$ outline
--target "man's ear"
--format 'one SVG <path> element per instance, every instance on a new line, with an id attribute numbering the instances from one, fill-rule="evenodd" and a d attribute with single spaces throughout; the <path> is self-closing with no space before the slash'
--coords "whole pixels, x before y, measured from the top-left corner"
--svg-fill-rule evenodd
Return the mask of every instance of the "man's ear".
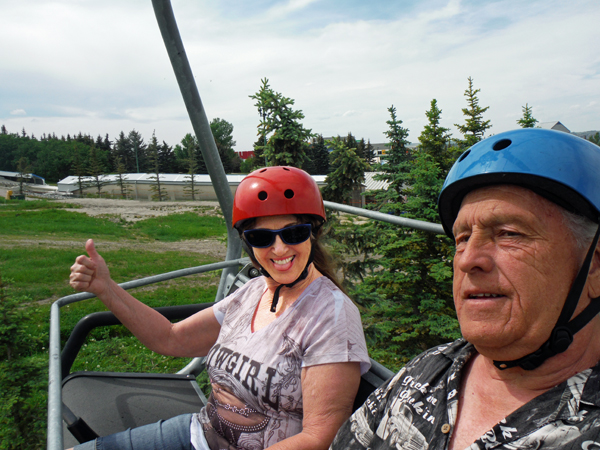
<path id="1" fill-rule="evenodd" d="M 596 298 L 600 297 L 600 242 L 597 246 L 593 256 L 589 271 L 588 280 L 589 294 L 591 298 Z"/>

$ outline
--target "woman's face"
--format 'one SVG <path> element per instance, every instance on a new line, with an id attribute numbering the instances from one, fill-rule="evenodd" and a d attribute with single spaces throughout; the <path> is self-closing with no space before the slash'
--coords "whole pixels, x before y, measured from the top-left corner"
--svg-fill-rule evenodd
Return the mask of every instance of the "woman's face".
<path id="1" fill-rule="evenodd" d="M 271 276 L 278 284 L 288 284 L 294 282 L 300 275 L 303 271 L 308 261 L 311 250 L 311 243 L 310 239 L 295 245 L 289 245 L 283 242 L 280 236 L 277 236 L 271 246 L 264 248 L 253 248 L 255 257 L 258 262 Z M 291 225 L 295 225 L 299 224 L 298 217 L 291 215 L 280 215 L 278 216 L 273 216 L 257 218 L 253 227 L 254 229 L 258 228 L 276 230 L 284 228 Z"/>

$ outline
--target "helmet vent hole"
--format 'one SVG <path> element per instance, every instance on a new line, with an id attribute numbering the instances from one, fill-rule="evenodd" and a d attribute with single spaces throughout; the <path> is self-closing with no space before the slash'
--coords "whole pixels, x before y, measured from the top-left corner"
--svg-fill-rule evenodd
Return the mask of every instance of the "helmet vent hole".
<path id="1" fill-rule="evenodd" d="M 464 152 L 460 157 L 458 161 L 460 162 L 464 160 L 470 153 L 471 150 L 468 150 Z"/>
<path id="2" fill-rule="evenodd" d="M 506 148 L 512 144 L 512 141 L 509 139 L 502 139 L 494 144 L 492 148 L 493 150 L 498 151 L 502 150 Z"/>
<path id="3" fill-rule="evenodd" d="M 267 192 L 265 191 L 260 191 L 258 194 L 258 199 L 262 201 L 266 200 L 268 196 Z"/>
<path id="4" fill-rule="evenodd" d="M 295 194 L 293 190 L 289 189 L 288 189 L 284 192 L 284 196 L 288 199 L 289 199 L 293 198 Z"/>

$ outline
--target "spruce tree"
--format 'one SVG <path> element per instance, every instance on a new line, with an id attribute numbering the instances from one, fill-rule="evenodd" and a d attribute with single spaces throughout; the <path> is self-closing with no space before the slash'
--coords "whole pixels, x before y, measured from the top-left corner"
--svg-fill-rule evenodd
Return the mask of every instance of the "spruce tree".
<path id="1" fill-rule="evenodd" d="M 162 201 L 167 199 L 167 193 L 165 187 L 161 183 L 161 170 L 159 154 L 159 144 L 154 132 L 153 133 L 150 143 L 147 147 L 148 166 L 151 174 L 149 178 L 153 181 L 150 188 L 153 193 L 151 198 L 154 200 Z"/>
<path id="2" fill-rule="evenodd" d="M 128 173 L 138 173 L 137 169 L 135 152 L 130 141 L 123 131 L 121 131 L 112 148 L 111 154 L 113 162 L 119 157 L 125 166 Z"/>
<path id="3" fill-rule="evenodd" d="M 88 173 L 87 158 L 84 158 L 83 154 L 83 150 L 78 144 L 73 142 L 72 144 L 72 154 L 71 158 L 72 164 L 72 168 L 77 178 L 77 183 L 79 195 L 83 197 L 84 191 L 90 184 L 90 180 L 88 176 L 87 178 Z"/>
<path id="4" fill-rule="evenodd" d="M 311 136 L 311 130 L 305 129 L 300 121 L 305 118 L 302 110 L 293 110 L 294 100 L 272 90 L 268 83 L 268 79 L 261 79 L 262 84 L 258 92 L 250 97 L 256 101 L 255 105 L 262 119 L 258 126 L 258 134 L 262 139 L 257 142 L 256 150 L 261 150 L 269 165 L 289 165 L 301 168 L 306 158 L 306 147 Z"/>
<path id="5" fill-rule="evenodd" d="M 447 237 L 376 221 L 366 223 L 353 225 L 345 234 L 338 232 L 345 254 L 354 256 L 344 268 L 354 285 L 351 291 L 352 298 L 364 308 L 363 321 L 371 356 L 391 368 L 396 369 L 427 348 L 450 341 L 460 336 L 452 299 L 452 243 Z M 445 172 L 442 168 L 450 160 L 447 129 L 439 125 L 441 112 L 434 100 L 427 114 L 428 122 L 419 139 L 421 144 L 417 149 L 407 150 L 405 142 L 408 130 L 402 128 L 394 107 L 389 108 L 390 115 L 388 135 L 391 142 L 387 163 L 381 166 L 389 183 L 388 188 L 377 195 L 374 208 L 407 218 L 437 222 L 437 197 L 443 183 Z"/>
<path id="6" fill-rule="evenodd" d="M 149 171 L 148 164 L 149 166 L 148 159 L 146 153 L 146 145 L 140 133 L 134 129 L 129 133 L 127 137 L 129 150 L 132 155 L 134 159 L 135 169 L 134 171 L 137 173 L 143 173 Z"/>
<path id="7" fill-rule="evenodd" d="M 387 190 L 376 193 L 376 199 L 380 211 L 398 215 L 401 214 L 401 206 L 404 199 L 404 195 L 403 191 L 406 183 L 406 174 L 410 169 L 410 164 L 411 156 L 407 139 L 409 130 L 401 126 L 403 122 L 396 116 L 396 109 L 393 105 L 388 108 L 390 115 L 390 119 L 386 122 L 389 128 L 384 134 L 389 140 L 387 153 L 382 157 L 383 162 L 378 168 L 379 174 L 375 176 L 375 180 L 386 181 L 388 185 Z"/>
<path id="8" fill-rule="evenodd" d="M 468 87 L 463 94 L 467 100 L 468 107 L 461 109 L 465 118 L 465 125 L 455 124 L 455 125 L 463 135 L 464 139 L 460 142 L 461 148 L 465 149 L 475 144 L 483 139 L 486 131 L 491 127 L 490 120 L 483 120 L 483 115 L 490 107 L 481 107 L 477 95 L 481 89 L 474 89 L 473 84 L 473 80 L 470 76 L 468 79 Z"/>
<path id="9" fill-rule="evenodd" d="M 329 158 L 329 151 L 325 143 L 325 141 L 322 135 L 318 135 L 312 139 L 311 143 L 307 148 L 307 159 L 301 168 L 312 175 L 327 175 L 330 171 L 329 167 L 330 163 Z"/>
<path id="10" fill-rule="evenodd" d="M 439 165 L 443 176 L 448 172 L 457 156 L 456 152 L 452 151 L 450 147 L 450 138 L 449 129 L 440 125 L 441 115 L 441 111 L 438 107 L 436 98 L 430 102 L 430 109 L 425 113 L 429 121 L 425 126 L 423 131 L 419 137 L 420 146 L 420 150 L 425 152 L 431 156 Z"/>
<path id="11" fill-rule="evenodd" d="M 354 191 L 360 189 L 365 180 L 364 173 L 368 168 L 364 160 L 357 155 L 355 148 L 349 148 L 345 142 L 339 136 L 328 142 L 332 149 L 331 158 L 330 171 L 325 181 L 326 184 L 322 191 L 324 199 L 338 203 L 348 203 L 352 198 Z"/>
<path id="12" fill-rule="evenodd" d="M 92 141 L 92 144 L 89 148 L 89 160 L 88 172 L 91 177 L 91 185 L 95 187 L 97 191 L 97 195 L 101 197 L 101 192 L 103 187 L 109 183 L 104 177 L 106 170 L 105 165 L 102 160 L 102 156 Z"/>
<path id="13" fill-rule="evenodd" d="M 373 165 L 375 161 L 376 155 L 374 148 L 370 142 L 370 138 L 365 146 L 364 155 L 364 157 L 366 162 L 369 166 Z"/>
<path id="14" fill-rule="evenodd" d="M 184 192 L 188 195 L 190 195 L 192 200 L 196 200 L 196 196 L 198 191 L 198 186 L 195 177 L 198 170 L 197 149 L 197 141 L 191 134 L 187 134 L 181 142 L 186 155 L 184 159 L 187 170 L 187 175 L 183 178 L 185 179 Z"/>
<path id="15" fill-rule="evenodd" d="M 131 187 L 129 183 L 126 175 L 127 171 L 124 163 L 121 156 L 119 154 L 116 158 L 115 162 L 117 177 L 117 184 L 120 190 L 121 196 L 124 199 L 128 198 L 131 191 Z"/>
<path id="16" fill-rule="evenodd" d="M 522 109 L 523 113 L 523 117 L 521 119 L 517 120 L 517 124 L 518 124 L 523 128 L 534 128 L 538 120 L 533 117 L 532 112 L 532 108 L 528 106 L 527 102 L 526 104 Z"/>

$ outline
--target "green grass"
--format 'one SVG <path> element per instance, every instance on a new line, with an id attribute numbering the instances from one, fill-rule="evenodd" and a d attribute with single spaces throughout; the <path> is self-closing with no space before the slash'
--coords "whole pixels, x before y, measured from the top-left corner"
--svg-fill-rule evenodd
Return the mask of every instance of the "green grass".
<path id="1" fill-rule="evenodd" d="M 63 204 L 40 201 L 21 202 L 13 208 L 10 202 L 0 206 L 0 238 L 4 236 L 14 238 L 86 239 L 90 237 L 114 240 L 125 240 L 147 239 L 171 242 L 189 239 L 204 239 L 212 237 L 222 237 L 226 235 L 226 226 L 223 217 L 200 215 L 194 212 L 186 212 L 151 218 L 133 223 L 129 223 L 114 217 L 91 217 L 81 213 L 71 211 L 67 211 L 55 206 Z M 20 206 L 31 204 L 38 207 L 24 209 Z"/>
<path id="2" fill-rule="evenodd" d="M 210 216 L 200 216 L 193 212 L 185 212 L 147 219 L 135 223 L 132 228 L 152 237 L 157 240 L 171 242 L 186 239 L 205 239 L 209 237 L 223 235 L 226 231 L 225 222 L 222 217 Z"/>
<path id="3" fill-rule="evenodd" d="M 85 253 L 83 242 L 80 249 L 72 249 L 24 247 L 14 247 L 10 249 L 0 248 L 0 272 L 5 279 L 10 281 L 14 288 L 25 301 L 33 301 L 51 298 L 56 299 L 76 292 L 69 285 L 70 268 L 78 255 Z M 162 253 L 143 251 L 143 245 L 138 249 L 124 249 L 103 251 L 101 243 L 97 248 L 107 263 L 113 279 L 119 283 L 135 279 L 195 266 L 216 262 L 214 258 L 199 253 L 167 251 Z"/>
<path id="4" fill-rule="evenodd" d="M 54 208 L 29 211 L 21 210 L 5 211 L 0 208 L 0 235 L 23 238 L 29 238 L 33 237 L 42 238 L 46 237 L 67 239 L 81 239 L 92 236 L 101 236 L 105 238 L 120 239 L 130 239 L 134 237 L 126 226 L 112 222 L 108 219 L 91 217 L 84 214 Z"/>
<path id="5" fill-rule="evenodd" d="M 85 214 L 63 210 L 74 205 L 48 201 L 6 201 L 0 198 L 0 273 L 5 284 L 5 294 L 19 303 L 23 318 L 20 322 L 19 339 L 28 343 L 15 360 L 0 362 L 0 412 L 2 416 L 11 417 L 11 421 L 0 421 L 0 448 L 45 448 L 49 319 L 50 304 L 39 304 L 38 300 L 58 298 L 75 292 L 68 284 L 70 267 L 78 255 L 84 253 L 85 239 L 94 237 L 99 253 L 106 259 L 114 281 L 122 282 L 217 261 L 214 257 L 193 252 L 183 251 L 156 252 L 145 246 L 156 240 L 170 242 L 192 239 L 222 238 L 227 232 L 221 217 L 203 216 L 193 212 L 175 214 L 129 223 L 114 217 L 90 217 Z M 176 373 L 188 363 L 190 359 L 161 356 L 145 349 L 123 326 L 92 330 L 71 371 L 83 370 Z M 137 298 L 152 307 L 214 301 L 221 272 L 184 277 L 129 291 Z M 61 308 L 61 338 L 63 345 L 79 319 L 92 312 L 107 310 L 98 299 L 90 299 Z M 209 385 L 206 373 L 197 378 L 203 390 Z M 81 248 L 72 248 L 72 241 L 81 241 Z M 115 250 L 115 243 L 123 244 Z"/>
<path id="6" fill-rule="evenodd" d="M 0 211 L 19 210 L 27 210 L 50 209 L 63 209 L 67 208 L 72 209 L 80 208 L 80 205 L 58 202 L 47 200 L 7 200 L 3 198 L 0 198 Z"/>

